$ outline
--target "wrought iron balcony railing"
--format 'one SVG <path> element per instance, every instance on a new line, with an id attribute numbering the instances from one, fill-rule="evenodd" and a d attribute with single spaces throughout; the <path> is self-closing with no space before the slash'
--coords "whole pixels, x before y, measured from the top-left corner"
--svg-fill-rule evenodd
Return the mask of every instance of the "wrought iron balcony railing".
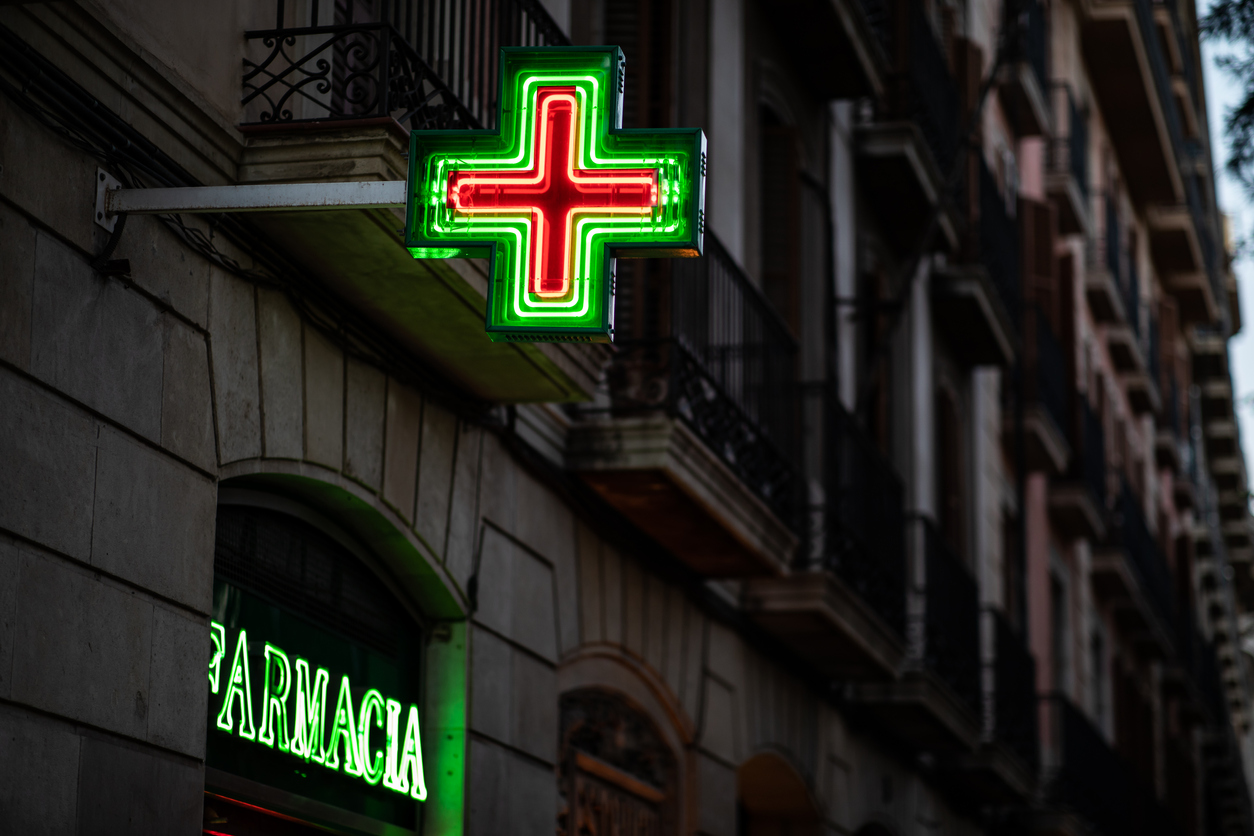
<path id="1" fill-rule="evenodd" d="M 1121 482 L 1121 489 L 1116 506 L 1117 526 L 1114 536 L 1115 541 L 1127 554 L 1138 580 L 1163 624 L 1170 626 L 1175 623 L 1171 578 L 1165 557 L 1149 529 L 1140 502 L 1125 482 Z"/>
<path id="2" fill-rule="evenodd" d="M 796 442 L 795 411 L 797 396 L 795 370 L 796 342 L 767 300 L 710 232 L 706 231 L 704 257 L 675 260 L 670 266 L 670 278 L 651 300 L 635 299 L 622 314 L 651 321 L 652 336 L 621 339 L 609 372 L 612 408 L 617 415 L 662 410 L 682 420 L 729 468 L 783 519 L 790 519 Z"/>
<path id="3" fill-rule="evenodd" d="M 980 257 L 1012 322 L 1021 323 L 1022 299 L 1020 272 L 1019 230 L 1015 219 L 1008 212 L 1005 199 L 982 156 L 978 153 L 973 156 L 978 169 L 979 187 L 979 239 Z"/>
<path id="4" fill-rule="evenodd" d="M 1122 287 L 1124 298 L 1124 306 L 1128 324 L 1139 342 L 1142 336 L 1140 282 L 1136 259 L 1132 257 L 1127 260 L 1126 278 Z"/>
<path id="5" fill-rule="evenodd" d="M 993 670 L 994 698 L 992 703 L 995 713 L 993 727 L 995 739 L 1009 747 L 1031 770 L 1036 771 L 1039 765 L 1038 699 L 1036 689 L 1036 663 L 1023 638 L 999 611 L 991 611 L 995 656 Z"/>
<path id="6" fill-rule="evenodd" d="M 921 3 L 907 3 L 907 30 L 909 45 L 904 88 L 899 91 L 896 117 L 915 120 L 943 175 L 947 177 L 954 164 L 960 146 L 961 120 L 958 92 L 940 43 Z"/>
<path id="7" fill-rule="evenodd" d="M 1088 113 L 1078 107 L 1070 85 L 1064 82 L 1056 82 L 1051 90 L 1054 98 L 1055 129 L 1047 147 L 1047 163 L 1050 171 L 1070 175 L 1078 188 L 1086 206 L 1089 195 L 1088 160 Z"/>
<path id="8" fill-rule="evenodd" d="M 1107 191 L 1102 196 L 1104 207 L 1104 231 L 1103 248 L 1104 262 L 1106 267 L 1117 282 L 1122 282 L 1122 235 L 1117 200 L 1114 194 Z"/>
<path id="9" fill-rule="evenodd" d="M 450 129 L 494 127 L 499 97 L 499 51 L 502 46 L 567 45 L 567 39 L 537 0 L 381 0 L 376 4 L 341 3 L 328 0 L 277 0 L 275 24 L 271 29 L 247 31 L 243 83 L 244 125 L 391 118 L 411 129 Z"/>
<path id="10" fill-rule="evenodd" d="M 924 629 L 925 645 L 924 665 L 943 681 L 970 707 L 977 717 L 982 716 L 983 708 L 979 646 L 979 596 L 977 583 L 960 559 L 951 550 L 933 523 L 925 518 L 919 518 L 924 531 L 925 605 Z"/>
<path id="11" fill-rule="evenodd" d="M 895 470 L 842 405 L 833 384 L 826 383 L 805 387 L 802 414 L 816 417 L 820 425 L 814 435 L 821 445 L 822 493 L 808 497 L 809 513 L 801 523 L 806 542 L 801 552 L 808 567 L 819 565 L 837 575 L 866 601 L 877 614 L 904 639 L 906 632 L 906 589 L 905 486 Z"/>
<path id="12" fill-rule="evenodd" d="M 1144 785 L 1130 770 L 1122 758 L 1112 749 L 1098 729 L 1064 696 L 1054 695 L 1043 698 L 1047 708 L 1045 718 L 1048 731 L 1048 760 L 1047 799 L 1054 804 L 1068 807 L 1092 823 L 1103 834 L 1142 834 L 1146 836 L 1175 836 L 1179 832 L 1170 816 L 1159 803 L 1152 789 Z"/>

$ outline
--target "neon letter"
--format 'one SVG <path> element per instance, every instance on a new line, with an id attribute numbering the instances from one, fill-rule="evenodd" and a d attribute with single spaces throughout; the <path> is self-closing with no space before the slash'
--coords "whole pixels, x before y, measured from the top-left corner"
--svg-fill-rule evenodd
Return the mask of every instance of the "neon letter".
<path id="1" fill-rule="evenodd" d="M 296 692 L 295 725 L 291 750 L 293 754 L 319 763 L 323 762 L 322 742 L 329 674 L 326 669 L 318 668 L 311 683 L 309 662 L 299 657 L 296 661 Z"/>
<path id="2" fill-rule="evenodd" d="M 387 729 L 386 766 L 383 782 L 385 787 L 401 793 L 408 793 L 408 783 L 403 775 L 398 773 L 398 765 L 400 752 L 399 725 L 399 720 L 401 709 L 400 703 L 392 699 L 386 699 Z"/>
<path id="3" fill-rule="evenodd" d="M 289 751 L 289 742 L 286 701 L 291 689 L 291 668 L 287 655 L 279 648 L 267 642 L 264 649 L 265 667 L 263 698 L 263 708 L 259 741 L 272 748 L 276 741 L 276 726 L 278 749 L 284 752 Z"/>
<path id="4" fill-rule="evenodd" d="M 410 705 L 405 734 L 401 750 L 399 769 L 399 791 L 404 792 L 408 789 L 410 796 L 417 801 L 425 801 L 427 796 L 421 753 L 420 730 L 418 712 L 416 705 Z"/>
<path id="5" fill-rule="evenodd" d="M 334 770 L 339 768 L 339 759 L 337 749 L 340 738 L 344 738 L 344 770 L 348 775 L 358 776 L 362 775 L 361 762 L 358 751 L 357 736 L 349 679 L 346 674 L 342 678 L 334 720 L 325 754 L 324 762 L 327 767 Z"/>
<path id="6" fill-rule="evenodd" d="M 384 768 L 384 752 L 380 750 L 371 751 L 370 743 L 370 727 L 373 714 L 373 725 L 379 728 L 383 727 L 383 717 L 384 701 L 381 694 L 376 689 L 371 689 L 362 697 L 358 727 L 362 775 L 370 785 L 377 784 L 383 776 Z"/>
<path id="7" fill-rule="evenodd" d="M 221 661 L 224 655 L 225 645 L 225 629 L 222 624 L 211 620 L 211 634 L 212 648 L 208 674 L 211 694 L 218 694 L 219 684 Z"/>
<path id="8" fill-rule="evenodd" d="M 241 715 L 239 736 L 245 739 L 254 740 L 256 736 L 253 719 L 253 712 L 248 664 L 247 630 L 241 629 L 238 638 L 223 704 L 216 721 L 218 728 L 230 733 L 233 729 L 232 706 L 237 696 L 241 704 L 240 711 Z"/>

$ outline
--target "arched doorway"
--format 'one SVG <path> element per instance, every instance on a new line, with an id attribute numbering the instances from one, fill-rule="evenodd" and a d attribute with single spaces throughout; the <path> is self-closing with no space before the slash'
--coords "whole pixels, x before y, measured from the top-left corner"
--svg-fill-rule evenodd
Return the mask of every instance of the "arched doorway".
<path id="1" fill-rule="evenodd" d="M 419 708 L 423 705 L 424 652 L 427 634 L 419 615 L 375 555 L 332 522 L 300 504 L 275 495 L 235 502 L 225 490 L 218 508 L 215 546 L 206 753 L 205 832 L 225 836 L 293 836 L 345 829 L 418 831 L 428 796 Z"/>
<path id="2" fill-rule="evenodd" d="M 822 817 L 804 781 L 792 766 L 781 756 L 769 752 L 751 757 L 737 770 L 737 788 L 739 816 L 739 836 L 819 836 L 822 831 Z"/>
<path id="3" fill-rule="evenodd" d="M 559 822 L 559 834 L 566 836 L 660 836 L 677 832 L 678 776 L 675 757 L 649 719 L 623 696 L 598 689 L 582 689 L 564 694 L 561 699 L 561 791 L 565 799 Z"/>

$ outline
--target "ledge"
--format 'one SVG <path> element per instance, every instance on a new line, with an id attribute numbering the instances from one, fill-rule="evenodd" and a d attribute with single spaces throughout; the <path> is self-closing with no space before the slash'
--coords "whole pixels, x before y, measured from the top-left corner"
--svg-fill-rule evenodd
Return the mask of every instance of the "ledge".
<path id="1" fill-rule="evenodd" d="M 779 518 L 681 421 L 662 415 L 587 421 L 571 428 L 566 463 L 613 506 L 697 572 L 710 577 L 778 576 L 784 574 L 799 540 Z"/>

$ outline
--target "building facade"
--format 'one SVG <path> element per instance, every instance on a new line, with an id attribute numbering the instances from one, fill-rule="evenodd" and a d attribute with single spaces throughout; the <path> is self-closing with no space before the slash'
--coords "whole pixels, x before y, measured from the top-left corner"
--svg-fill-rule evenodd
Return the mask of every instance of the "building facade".
<path id="1" fill-rule="evenodd" d="M 19 833 L 709 834 L 1249 834 L 1253 680 L 1241 632 L 1254 612 L 1254 545 L 1226 342 L 1241 326 L 1225 228 L 1217 207 L 1194 2 L 1177 0 L 257 0 L 182 6 L 89 1 L 0 5 L 0 463 L 0 831 Z M 489 342 L 484 332 L 486 262 L 410 258 L 398 209 L 110 215 L 107 189 L 405 180 L 410 130 L 496 128 L 501 46 L 619 45 L 624 51 L 622 127 L 702 127 L 708 139 L 705 251 L 701 259 L 617 259 L 615 344 Z"/>

